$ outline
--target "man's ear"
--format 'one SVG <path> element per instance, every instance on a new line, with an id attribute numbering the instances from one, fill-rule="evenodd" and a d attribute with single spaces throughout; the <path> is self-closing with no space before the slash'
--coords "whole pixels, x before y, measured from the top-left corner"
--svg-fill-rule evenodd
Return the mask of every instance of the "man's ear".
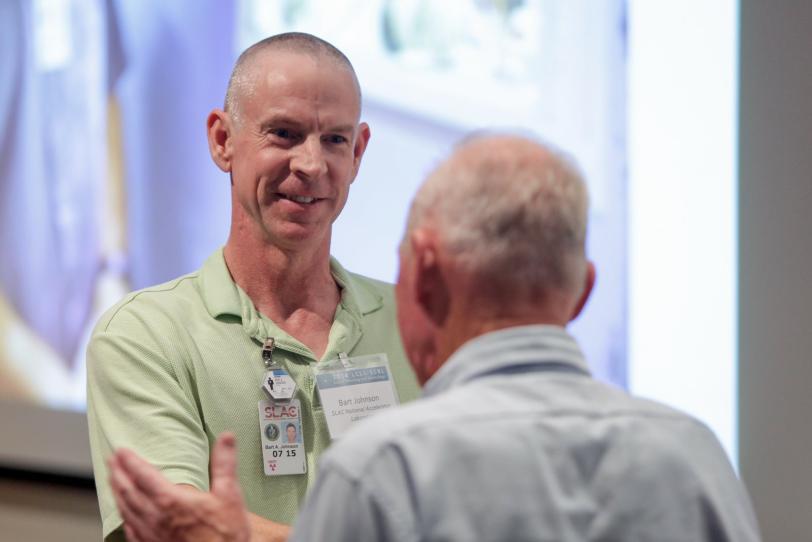
<path id="1" fill-rule="evenodd" d="M 364 122 L 359 124 L 358 132 L 353 149 L 353 167 L 351 179 L 354 181 L 360 168 L 361 160 L 367 147 L 371 134 L 370 126 Z"/>
<path id="2" fill-rule="evenodd" d="M 231 120 L 230 115 L 221 109 L 214 109 L 209 115 L 207 119 L 207 134 L 210 153 L 215 164 L 224 172 L 231 172 L 233 148 L 232 136 L 233 134 L 233 126 Z"/>
<path id="3" fill-rule="evenodd" d="M 596 270 L 593 262 L 588 261 L 587 266 L 582 293 L 581 294 L 569 320 L 571 321 L 578 317 L 582 311 L 588 300 L 595 283 L 596 277 Z"/>
<path id="4" fill-rule="evenodd" d="M 442 327 L 446 321 L 450 310 L 451 299 L 447 281 L 444 275 L 436 237 L 428 231 L 418 229 L 413 232 L 411 240 L 415 270 L 415 290 L 418 303 L 433 324 L 438 327 Z"/>

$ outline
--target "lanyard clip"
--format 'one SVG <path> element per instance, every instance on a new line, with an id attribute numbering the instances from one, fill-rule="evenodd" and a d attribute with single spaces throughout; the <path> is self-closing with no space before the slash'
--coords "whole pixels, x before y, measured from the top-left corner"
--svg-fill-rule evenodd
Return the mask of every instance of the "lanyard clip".
<path id="1" fill-rule="evenodd" d="M 262 349 L 261 356 L 262 354 L 262 359 L 267 370 L 274 365 L 273 360 L 273 353 L 275 342 L 274 338 L 268 338 L 265 342 Z"/>
<path id="2" fill-rule="evenodd" d="M 350 369 L 352 365 L 351 364 L 347 355 L 345 352 L 339 352 L 338 357 L 344 369 Z"/>

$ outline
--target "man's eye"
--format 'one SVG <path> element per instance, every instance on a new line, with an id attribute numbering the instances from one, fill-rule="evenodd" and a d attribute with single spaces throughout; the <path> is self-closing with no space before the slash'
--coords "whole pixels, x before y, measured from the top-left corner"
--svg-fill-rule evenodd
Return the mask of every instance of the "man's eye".
<path id="1" fill-rule="evenodd" d="M 292 137 L 292 133 L 290 130 L 282 128 L 277 128 L 269 130 L 270 133 L 276 137 L 284 139 L 289 139 Z"/>
<path id="2" fill-rule="evenodd" d="M 335 134 L 327 137 L 328 142 L 335 144 L 341 144 L 346 142 L 348 140 L 345 137 L 340 135 Z"/>

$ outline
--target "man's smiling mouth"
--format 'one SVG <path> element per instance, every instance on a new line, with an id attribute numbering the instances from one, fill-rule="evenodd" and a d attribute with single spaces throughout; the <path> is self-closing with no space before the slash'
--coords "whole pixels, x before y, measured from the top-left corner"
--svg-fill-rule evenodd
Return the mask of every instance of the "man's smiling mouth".
<path id="1" fill-rule="evenodd" d="M 315 202 L 319 200 L 319 198 L 312 197 L 308 196 L 290 195 L 281 193 L 276 194 L 282 198 L 302 204 L 310 204 Z"/>

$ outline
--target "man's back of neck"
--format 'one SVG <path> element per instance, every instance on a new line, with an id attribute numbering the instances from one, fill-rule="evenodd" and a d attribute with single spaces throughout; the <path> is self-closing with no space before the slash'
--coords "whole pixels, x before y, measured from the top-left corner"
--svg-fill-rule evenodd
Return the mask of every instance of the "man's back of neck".
<path id="1" fill-rule="evenodd" d="M 568 322 L 566 318 L 562 316 L 562 312 L 556 308 L 546 308 L 542 306 L 531 307 L 526 310 L 517 310 L 500 314 L 494 311 L 490 312 L 481 308 L 474 308 L 475 303 L 471 303 L 464 311 L 455 311 L 450 315 L 448 324 L 438 337 L 439 356 L 445 360 L 465 343 L 477 337 L 487 333 L 513 327 L 533 325 L 550 325 L 564 328 Z"/>

